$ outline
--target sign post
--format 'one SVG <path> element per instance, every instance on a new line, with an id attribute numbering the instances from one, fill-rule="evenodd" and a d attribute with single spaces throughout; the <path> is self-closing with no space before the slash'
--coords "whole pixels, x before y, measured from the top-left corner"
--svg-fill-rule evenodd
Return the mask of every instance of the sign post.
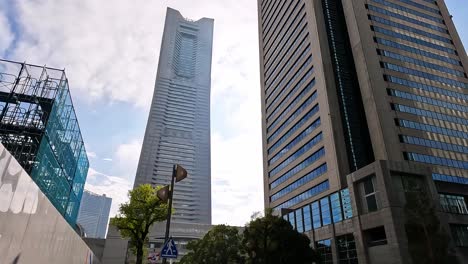
<path id="1" fill-rule="evenodd" d="M 176 259 L 178 256 L 178 251 L 173 239 L 172 240 L 172 236 L 165 244 L 162 249 L 161 252 L 161 258 L 163 258 Z"/>

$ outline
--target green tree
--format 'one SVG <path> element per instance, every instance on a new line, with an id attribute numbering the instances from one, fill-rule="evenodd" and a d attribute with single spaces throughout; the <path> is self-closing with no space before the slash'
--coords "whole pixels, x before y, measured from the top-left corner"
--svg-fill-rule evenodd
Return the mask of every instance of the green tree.
<path id="1" fill-rule="evenodd" d="M 120 230 L 121 236 L 125 238 L 129 238 L 132 246 L 132 250 L 137 257 L 136 264 L 143 264 L 144 248 L 147 241 L 150 228 L 155 222 L 164 221 L 167 215 L 167 204 L 161 201 L 157 196 L 157 192 L 161 187 L 159 186 L 154 188 L 149 184 L 144 184 L 128 192 L 129 200 L 128 202 L 120 205 L 119 213 L 115 218 L 111 219 L 111 224 Z"/>
<path id="2" fill-rule="evenodd" d="M 307 264 L 320 261 L 315 251 L 310 246 L 310 241 L 307 236 L 296 231 L 292 227 L 288 222 L 280 217 L 272 215 L 272 209 L 267 209 L 264 217 L 253 219 L 246 227 L 243 233 L 243 239 L 242 243 L 246 254 L 246 263 L 251 264 L 284 264 L 288 263 Z"/>
<path id="3" fill-rule="evenodd" d="M 213 263 L 222 264 L 240 264 L 244 263 L 243 258 L 240 253 L 241 245 L 241 235 L 236 227 L 232 227 L 224 225 L 217 225 L 212 228 L 202 239 L 189 242 L 187 248 L 188 253 L 181 259 L 181 264 L 209 264 Z"/>
<path id="4" fill-rule="evenodd" d="M 440 224 L 433 201 L 430 197 L 426 188 L 424 182 L 409 176 L 404 178 L 405 195 L 406 199 L 405 210 L 406 217 L 405 228 L 408 240 L 409 251 L 414 263 L 443 264 L 443 263 L 452 264 L 458 263 L 457 257 L 450 253 L 449 242 L 449 236 Z"/>

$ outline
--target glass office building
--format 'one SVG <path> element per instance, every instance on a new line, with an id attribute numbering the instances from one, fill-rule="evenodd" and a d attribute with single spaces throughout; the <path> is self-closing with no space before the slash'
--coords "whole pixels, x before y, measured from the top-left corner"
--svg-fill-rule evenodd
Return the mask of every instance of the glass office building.
<path id="1" fill-rule="evenodd" d="M 15 157 L 57 209 L 73 227 L 75 225 L 82 194 L 88 171 L 89 163 L 69 90 L 68 80 L 63 70 L 3 60 L 0 60 L 0 140 L 7 150 Z"/>
<path id="2" fill-rule="evenodd" d="M 415 187 L 421 192 L 426 192 L 434 201 L 435 211 L 442 211 L 439 220 L 450 238 L 449 249 L 451 254 L 466 262 L 466 244 L 468 225 L 466 209 L 468 198 L 468 117 L 467 113 L 468 61 L 466 53 L 443 0 L 326 0 L 314 1 L 294 0 L 284 1 L 258 0 L 264 170 L 265 207 L 274 208 L 299 231 L 308 234 L 329 263 L 406 263 L 411 257 L 411 245 L 415 242 L 409 231 L 404 208 Z"/>
<path id="3" fill-rule="evenodd" d="M 106 233 L 109 220 L 109 215 L 112 202 L 112 198 L 108 197 L 104 194 L 105 195 L 99 195 L 89 191 L 84 190 L 78 215 L 77 222 L 82 227 L 86 237 L 93 238 L 99 238 L 103 239 L 106 238 Z"/>
<path id="4" fill-rule="evenodd" d="M 178 163 L 188 171 L 188 177 L 182 181 L 176 184 L 173 203 L 175 211 L 172 217 L 176 222 L 190 223 L 211 224 L 211 172 L 210 139 L 210 95 L 213 28 L 213 19 L 203 18 L 195 21 L 184 18 L 177 10 L 168 8 L 165 23 L 154 92 L 135 181 L 135 186 L 142 184 L 163 185 L 170 184 L 173 165 Z"/>

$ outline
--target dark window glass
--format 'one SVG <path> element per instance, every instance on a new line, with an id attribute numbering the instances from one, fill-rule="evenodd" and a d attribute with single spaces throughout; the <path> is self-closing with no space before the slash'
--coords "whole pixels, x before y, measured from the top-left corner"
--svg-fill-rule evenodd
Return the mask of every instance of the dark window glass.
<path id="1" fill-rule="evenodd" d="M 325 239 L 327 240 L 316 241 L 315 245 L 317 252 L 321 257 L 321 262 L 319 263 L 328 264 L 333 264 L 332 252 L 331 245 L 331 239 Z"/>
<path id="2" fill-rule="evenodd" d="M 354 237 L 351 233 L 346 235 L 336 237 L 336 242 L 338 253 L 338 260 L 340 264 L 358 264 L 358 260 L 357 255 L 355 242 Z"/>
<path id="3" fill-rule="evenodd" d="M 312 213 L 313 223 L 313 227 L 314 229 L 319 228 L 322 226 L 321 223 L 321 215 L 320 211 L 319 202 L 318 201 L 311 204 Z"/>
<path id="4" fill-rule="evenodd" d="M 297 231 L 301 233 L 304 232 L 303 217 L 302 212 L 302 208 L 300 208 L 295 211 L 296 223 L 296 227 Z"/>
<path id="5" fill-rule="evenodd" d="M 463 247 L 468 247 L 468 225 L 457 225 L 451 224 L 450 227 L 453 239 L 455 242 L 456 246 Z"/>
<path id="6" fill-rule="evenodd" d="M 311 214 L 310 205 L 306 205 L 308 206 L 303 207 L 304 226 L 304 231 L 306 232 L 312 230 L 312 218 Z"/>
<path id="7" fill-rule="evenodd" d="M 330 196 L 330 200 L 332 211 L 332 215 L 333 221 L 334 223 L 341 222 L 343 219 L 341 204 L 339 192 L 338 192 L 331 195 Z"/>
<path id="8" fill-rule="evenodd" d="M 331 224 L 330 206 L 329 202 L 328 197 L 326 197 L 320 200 L 322 222 L 324 226 L 327 225 Z"/>

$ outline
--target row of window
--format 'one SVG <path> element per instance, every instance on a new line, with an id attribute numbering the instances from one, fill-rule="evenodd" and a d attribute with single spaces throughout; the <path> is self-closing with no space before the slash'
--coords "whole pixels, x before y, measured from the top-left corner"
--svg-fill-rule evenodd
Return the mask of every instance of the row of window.
<path id="1" fill-rule="evenodd" d="M 281 132 L 303 112 L 308 109 L 310 104 L 314 102 L 316 98 L 316 94 L 314 94 L 314 95 L 310 97 L 290 115 L 282 125 L 277 128 L 275 132 L 268 137 L 267 142 L 269 143 L 275 139 Z M 319 108 L 317 103 L 310 111 L 314 112 L 312 114 L 318 113 Z"/>
<path id="2" fill-rule="evenodd" d="M 291 155 L 277 166 L 269 172 L 269 177 L 271 177 L 275 175 L 290 164 L 300 157 L 306 152 L 316 145 L 320 142 L 321 142 L 323 138 L 323 135 L 324 134 L 320 133 L 317 135 Z"/>
<path id="3" fill-rule="evenodd" d="M 269 122 L 270 118 L 275 117 L 273 116 L 284 107 L 284 105 L 288 103 L 289 99 L 295 95 L 297 91 L 301 89 L 302 86 L 312 74 L 314 72 L 314 68 L 312 66 L 307 72 L 301 79 L 292 89 L 284 90 L 281 94 L 281 95 L 286 91 L 287 91 L 287 95 L 283 98 L 276 96 L 272 103 L 266 108 L 267 118 L 267 122 Z M 280 102 L 271 113 L 269 111 L 272 107 L 278 100 L 282 100 Z M 312 85 L 310 84 L 315 85 L 315 78 L 313 78 L 313 79 L 307 86 Z"/>
<path id="4" fill-rule="evenodd" d="M 291 17 L 295 12 L 296 11 L 300 1 L 296 1 L 296 4 L 291 10 L 290 7 L 292 3 L 291 1 L 286 10 L 290 10 L 288 17 L 284 20 L 283 19 L 286 15 L 289 12 L 282 12 L 281 11 L 282 15 L 278 21 L 277 18 L 279 17 L 279 15 L 273 16 L 275 19 L 270 25 L 270 26 L 263 35 L 263 41 L 264 39 L 263 47 L 265 48 L 267 47 L 275 32 L 277 33 L 275 38 L 273 39 L 272 43 L 274 43 L 281 34 L 283 38 L 301 15 L 304 9 L 304 5 L 302 5 L 301 9 L 298 11 L 295 17 L 289 25 L 286 30 L 284 30 L 286 25 L 289 24 L 286 22 L 291 21 Z M 279 30 L 278 29 L 279 26 L 281 26 Z M 279 23 L 275 23 L 277 20 L 278 22 Z M 273 27 L 274 24 L 274 29 Z"/>
<path id="5" fill-rule="evenodd" d="M 270 93 L 269 89 L 272 87 L 278 88 L 276 87 L 282 87 L 285 83 L 295 67 L 301 62 L 304 57 L 308 55 L 311 49 L 309 44 L 307 47 L 302 53 L 296 60 L 293 60 L 292 57 L 288 60 L 287 64 L 283 67 L 280 73 L 276 75 L 274 79 L 271 84 L 267 84 L 265 91 L 265 95 Z M 276 83 L 279 79 L 277 79 L 282 75 L 282 79 L 281 81 L 277 86 Z M 287 70 L 289 70 L 285 74 L 283 73 Z M 276 90 L 274 90 L 271 93 L 272 93 Z M 292 55 L 295 56 L 296 54 Z"/>
<path id="6" fill-rule="evenodd" d="M 384 77 L 386 81 L 388 81 L 397 84 L 402 85 L 413 88 L 435 93 L 439 93 L 439 94 L 452 97 L 457 98 L 464 100 L 468 100 L 468 94 L 465 94 L 433 86 L 417 82 L 404 79 L 403 79 L 389 75 L 385 75 Z"/>
<path id="7" fill-rule="evenodd" d="M 276 201 L 276 200 L 293 191 L 323 174 L 327 171 L 327 167 L 326 163 L 321 165 L 303 177 L 292 183 L 270 197 L 270 202 Z M 273 186 L 273 183 L 270 185 Z M 277 182 L 276 185 L 274 186 L 277 186 Z"/>
<path id="8" fill-rule="evenodd" d="M 272 188 L 277 186 L 283 182 L 284 182 L 312 164 L 325 155 L 325 151 L 323 147 L 322 148 L 318 150 L 311 155 L 306 159 L 296 166 L 278 178 L 271 184 Z"/>
<path id="9" fill-rule="evenodd" d="M 463 214 L 467 215 L 468 214 L 468 210 L 466 202 L 466 198 L 464 196 L 447 194 L 439 194 L 440 201 L 443 211 L 450 213 L 459 214 Z"/>
<path id="10" fill-rule="evenodd" d="M 468 147 L 460 145 L 447 143 L 439 141 L 416 137 L 410 136 L 401 135 L 399 140 L 403 143 L 404 143 L 423 146 L 427 147 L 440 149 L 444 150 L 449 151 L 464 153 L 468 153 Z"/>
<path id="11" fill-rule="evenodd" d="M 453 239 L 454 239 L 456 246 L 464 247 L 468 247 L 468 225 L 460 225 L 450 224 L 450 227 Z"/>
<path id="12" fill-rule="evenodd" d="M 457 81 L 453 79 L 447 78 L 432 74 L 412 69 L 394 64 L 389 63 L 385 62 L 382 62 L 382 65 L 384 68 L 399 72 L 424 78 L 438 82 L 444 85 L 447 84 L 465 89 L 468 89 L 468 83 Z"/>
<path id="13" fill-rule="evenodd" d="M 285 31 L 285 33 L 281 38 L 280 42 L 276 45 L 270 45 L 266 50 L 264 54 L 264 58 L 266 58 L 266 63 L 273 58 L 278 48 L 281 47 L 280 52 L 279 50 L 279 54 L 284 47 L 285 47 L 285 43 L 289 43 L 291 39 L 297 32 L 301 31 L 305 28 L 307 27 L 307 22 L 305 22 L 305 14 L 306 13 L 302 12 L 298 14 L 295 19 L 291 22 L 290 27 L 295 24 L 297 19 L 299 18 L 299 14 L 302 14 L 301 18 L 300 16 L 300 21 L 292 31 L 291 32 L 289 27 L 287 31 Z"/>
<path id="14" fill-rule="evenodd" d="M 268 71 L 265 71 L 265 77 L 266 75 L 265 81 L 266 79 L 265 83 L 268 87 L 270 83 L 270 80 L 274 75 L 276 79 L 278 76 L 283 74 L 283 72 L 291 62 L 290 58 L 295 57 L 302 49 L 305 45 L 309 43 L 307 40 L 308 40 L 308 33 L 306 33 L 304 38 L 300 38 L 301 34 L 295 39 L 294 43 L 291 44 L 283 56 L 277 56 L 274 61 L 275 61 L 280 57 L 281 59 L 279 63 L 275 67 L 272 73 L 268 75 Z M 282 64 L 285 59 L 288 59 L 288 62 L 285 67 L 281 68 L 281 72 L 278 74 L 276 74 L 278 70 L 280 65 Z M 293 49 L 291 48 L 295 48 L 293 53 L 291 54 L 287 54 Z M 301 40 L 301 44 L 297 45 L 296 44 L 298 40 Z"/>
<path id="15" fill-rule="evenodd" d="M 267 132 L 270 132 L 272 128 L 274 128 L 279 122 L 283 121 L 285 116 L 307 95 L 312 89 L 315 85 L 315 80 L 314 78 L 301 92 L 281 113 L 267 128 Z M 314 91 L 312 95 L 312 97 L 316 97 L 317 95 L 316 91 Z M 267 118 L 267 123 L 269 123 L 271 118 Z"/>
<path id="16" fill-rule="evenodd" d="M 412 14 L 429 20 L 443 24 L 445 24 L 443 19 L 441 18 L 436 17 L 414 10 L 410 8 L 405 7 L 391 2 L 386 0 L 371 0 L 374 2 L 379 3 L 386 6 L 391 7 L 398 10 Z"/>
<path id="17" fill-rule="evenodd" d="M 326 264 L 333 264 L 332 250 L 331 247 L 331 239 L 327 239 L 323 240 L 317 241 L 315 243 L 315 249 L 317 252 L 321 257 L 321 263 Z"/>
<path id="18" fill-rule="evenodd" d="M 273 65 L 275 65 L 275 73 L 278 68 L 283 62 L 284 60 L 289 58 L 288 54 L 293 48 L 298 47 L 297 43 L 301 40 L 301 45 L 307 40 L 308 40 L 309 33 L 307 31 L 305 25 L 301 30 L 301 31 L 294 39 L 294 41 L 288 42 L 288 45 L 286 45 L 280 49 L 277 56 L 274 56 L 274 59 L 270 62 L 269 63 L 265 62 L 265 74 L 267 78 L 271 78 L 274 74 L 269 72 L 272 68 Z M 284 52 L 284 54 L 281 54 L 286 46 L 287 48 Z M 277 64 L 277 60 L 281 60 L 278 62 Z"/>
<path id="19" fill-rule="evenodd" d="M 266 103 L 269 104 L 269 107 L 279 98 L 286 92 L 289 91 L 290 86 L 295 82 L 312 62 L 312 56 L 310 55 L 307 59 L 295 73 L 293 77 L 287 82 L 287 84 L 282 87 L 279 85 L 273 88 L 273 89 L 266 98 Z M 275 96 L 273 102 L 270 104 L 272 96 L 277 90 L 279 88 L 280 88 L 280 92 Z M 313 69 L 313 66 L 310 67 Z"/>
<path id="20" fill-rule="evenodd" d="M 461 77 L 466 77 L 464 72 L 463 72 L 446 67 L 436 64 L 431 63 L 413 58 L 388 51 L 380 49 L 376 51 L 381 55 L 398 60 L 405 62 L 411 63 L 416 65 L 428 68 L 447 73 L 455 75 Z"/>
<path id="21" fill-rule="evenodd" d="M 319 117 L 307 128 L 290 142 L 280 151 L 272 158 L 268 161 L 268 165 L 270 165 L 277 161 L 279 159 L 290 150 L 298 143 L 300 142 L 314 131 L 320 126 L 320 117 Z M 277 144 L 280 145 L 284 142 L 284 140 L 280 140 L 274 144 L 272 147 L 272 151 L 275 149 Z M 268 150 L 268 154 L 270 154 L 270 150 Z"/>
<path id="22" fill-rule="evenodd" d="M 420 20 L 414 19 L 407 16 L 389 11 L 385 9 L 380 8 L 376 6 L 371 5 L 367 5 L 368 9 L 372 11 L 376 12 L 392 17 L 399 19 L 425 27 L 436 31 L 444 33 L 448 33 L 448 29 L 444 28 L 427 23 Z"/>
<path id="23" fill-rule="evenodd" d="M 272 152 L 279 146 L 283 143 L 293 134 L 305 123 L 313 116 L 317 113 L 319 109 L 318 104 L 317 107 L 312 109 L 304 116 L 280 138 L 277 142 L 268 149 L 268 153 Z"/>
<path id="24" fill-rule="evenodd" d="M 413 107 L 408 106 L 399 104 L 392 104 L 393 108 L 397 111 L 413 114 L 419 116 L 423 116 L 435 119 L 443 120 L 460 124 L 467 125 L 468 125 L 468 119 L 461 118 L 436 112 L 431 111 Z"/>
<path id="25" fill-rule="evenodd" d="M 390 30 L 376 26 L 372 26 L 372 29 L 376 32 L 380 33 L 396 38 L 404 40 L 411 42 L 431 48 L 435 49 L 452 54 L 456 55 L 457 54 L 455 50 L 444 46 L 439 45 L 423 40 L 403 34 Z"/>
<path id="26" fill-rule="evenodd" d="M 315 229 L 334 223 L 342 222 L 345 219 L 349 219 L 353 217 L 351 201 L 348 188 L 334 193 L 319 200 L 293 211 L 283 216 L 284 219 L 290 222 L 293 227 L 300 232 L 307 232 L 313 229 Z"/>
<path id="27" fill-rule="evenodd" d="M 452 64 L 460 66 L 462 65 L 460 61 L 447 56 L 443 56 L 433 53 L 417 48 L 416 48 L 402 44 L 389 40 L 384 39 L 376 37 L 374 42 L 381 44 L 401 50 L 402 50 L 423 56 L 438 60 Z"/>
<path id="28" fill-rule="evenodd" d="M 445 158 L 440 157 L 436 156 L 421 154 L 417 153 L 405 152 L 404 154 L 406 159 L 408 160 L 420 162 L 430 164 L 444 166 L 468 170 L 468 161 L 463 161 Z"/>
<path id="29" fill-rule="evenodd" d="M 329 181 L 327 180 L 323 182 L 298 195 L 283 203 L 279 205 L 274 208 L 275 210 L 279 210 L 282 208 L 288 208 L 319 194 L 329 189 Z"/>
<path id="30" fill-rule="evenodd" d="M 275 22 L 276 20 L 271 23 L 269 23 L 273 20 L 271 19 L 279 17 L 277 15 L 278 7 L 280 12 L 288 1 L 282 1 L 281 3 L 277 2 L 274 3 L 276 4 L 271 5 L 267 12 L 262 15 L 262 30 L 264 34 L 263 35 L 263 39 L 264 41 L 266 37 L 271 28 Z M 292 1 L 290 1 L 288 6 L 287 6 L 286 10 L 290 8 Z M 265 9 L 262 10 L 266 11 Z M 285 11 L 284 14 L 286 13 Z"/>
<path id="31" fill-rule="evenodd" d="M 444 135 L 463 138 L 468 139 L 468 133 L 463 131 L 444 128 L 437 126 L 421 123 L 407 120 L 399 119 L 397 120 L 399 126 L 418 130 L 430 132 Z"/>
<path id="32" fill-rule="evenodd" d="M 268 161 L 268 165 L 270 165 L 277 161 L 279 159 L 286 153 L 290 150 L 297 144 L 303 140 L 306 137 L 312 133 L 315 129 L 319 127 L 321 122 L 319 117 L 316 121 L 315 121 L 307 128 L 300 134 L 289 143 L 280 151 L 273 157 Z M 270 154 L 270 153 L 271 152 L 267 153 Z"/>
<path id="33" fill-rule="evenodd" d="M 437 173 L 433 173 L 432 176 L 433 180 L 436 181 L 448 182 L 452 183 L 463 184 L 468 185 L 468 178 L 450 175 L 443 174 Z"/>
<path id="34" fill-rule="evenodd" d="M 399 0 L 402 2 L 407 4 L 430 12 L 435 13 L 440 15 L 440 11 L 438 9 L 432 8 L 422 4 L 420 4 L 411 0 Z"/>
<path id="35" fill-rule="evenodd" d="M 448 102 L 431 98 L 429 97 L 417 95 L 410 93 L 399 91 L 400 90 L 389 89 L 389 95 L 406 99 L 420 102 L 437 106 L 441 107 L 455 110 L 463 112 L 468 112 L 468 106 L 465 106 Z"/>
<path id="36" fill-rule="evenodd" d="M 385 19 L 377 16 L 371 15 L 369 15 L 370 19 L 372 20 L 391 27 L 397 28 L 410 32 L 433 39 L 438 40 L 445 43 L 452 44 L 453 44 L 452 40 L 448 38 L 435 34 L 425 31 L 421 30 L 402 24 Z"/>

